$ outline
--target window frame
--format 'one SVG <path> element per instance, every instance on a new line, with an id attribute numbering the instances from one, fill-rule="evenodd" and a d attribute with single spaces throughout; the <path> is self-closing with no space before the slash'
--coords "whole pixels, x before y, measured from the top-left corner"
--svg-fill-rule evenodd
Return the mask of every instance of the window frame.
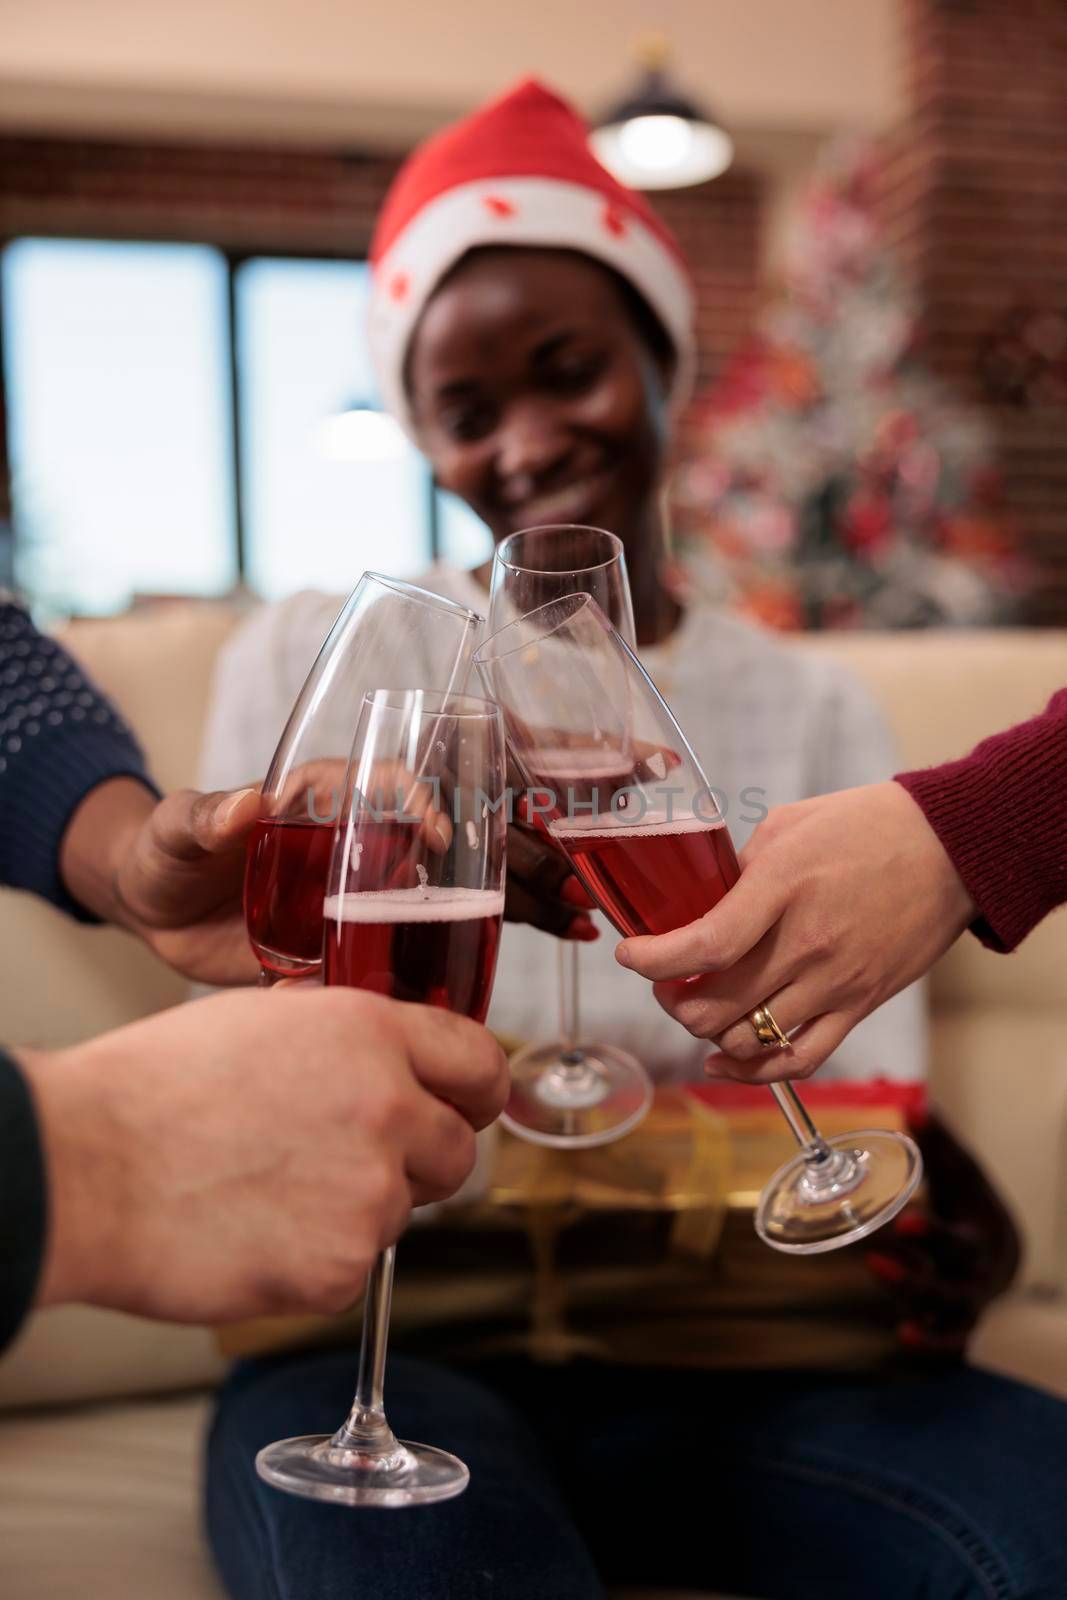
<path id="1" fill-rule="evenodd" d="M 303 249 L 274 245 L 233 247 L 215 239 L 185 234 L 109 232 L 105 229 L 79 231 L 36 228 L 31 231 L 0 232 L 0 253 L 22 238 L 45 238 L 75 242 L 140 243 L 197 245 L 217 251 L 225 263 L 227 316 L 225 364 L 229 388 L 227 411 L 229 416 L 232 442 L 229 491 L 232 516 L 234 569 L 238 588 L 246 583 L 248 562 L 247 530 L 243 488 L 243 468 L 247 442 L 243 436 L 237 321 L 237 272 L 244 263 L 261 259 L 304 261 L 328 261 L 366 264 L 367 255 L 339 249 Z M 2 278 L 0 274 L 0 538 L 6 529 L 12 572 L 4 572 L 4 549 L 0 543 L 0 589 L 12 585 L 17 549 L 9 427 L 10 408 L 7 400 L 3 340 L 4 314 Z M 428 471 L 425 513 L 429 561 L 434 562 L 439 559 L 441 542 L 438 490 L 432 471 Z"/>

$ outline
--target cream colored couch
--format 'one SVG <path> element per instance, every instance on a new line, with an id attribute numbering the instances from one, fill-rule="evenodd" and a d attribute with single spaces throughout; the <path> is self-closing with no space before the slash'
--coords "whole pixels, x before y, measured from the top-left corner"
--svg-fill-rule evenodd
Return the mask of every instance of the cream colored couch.
<path id="1" fill-rule="evenodd" d="M 219 1593 L 201 1547 L 196 1518 L 197 1455 L 208 1391 L 222 1367 L 210 1334 L 74 1308 L 38 1315 L 0 1367 L 0 1429 L 0 1595 L 6 1600 L 204 1600 Z M 990 1168 L 1015 1207 L 1025 1233 L 1026 1257 L 1018 1290 L 988 1315 L 973 1344 L 974 1361 L 1067 1391 L 1067 917 L 1050 921 L 1012 958 L 993 957 L 965 938 L 941 965 L 932 981 L 933 1079 L 937 1099 Z M 860 635 L 798 641 L 797 648 L 825 650 L 856 669 L 884 704 L 897 730 L 906 763 L 921 764 L 961 752 L 986 733 L 1031 714 L 1067 679 L 1067 633 Z M 122 934 L 79 927 L 19 895 L 0 896 L 0 1032 L 9 1042 L 68 1042 L 180 999 L 185 986 Z M 166 787 L 191 781 L 214 654 L 234 620 L 224 607 L 173 606 L 70 629 L 68 642 L 120 704 L 143 739 L 157 778 Z"/>

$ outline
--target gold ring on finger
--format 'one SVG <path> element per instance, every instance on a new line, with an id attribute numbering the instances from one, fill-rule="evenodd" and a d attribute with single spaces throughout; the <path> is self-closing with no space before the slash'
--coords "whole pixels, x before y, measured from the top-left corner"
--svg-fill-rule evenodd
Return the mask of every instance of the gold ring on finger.
<path id="1" fill-rule="evenodd" d="M 764 1003 L 751 1011 L 747 1016 L 760 1046 L 766 1049 L 788 1047 L 790 1041 L 773 1016 L 768 1005 Z"/>

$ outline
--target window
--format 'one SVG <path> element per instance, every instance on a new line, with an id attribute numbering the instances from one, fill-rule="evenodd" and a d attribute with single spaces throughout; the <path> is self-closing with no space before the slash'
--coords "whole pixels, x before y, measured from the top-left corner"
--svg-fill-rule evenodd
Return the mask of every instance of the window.
<path id="1" fill-rule="evenodd" d="M 241 408 L 242 463 L 248 579 L 256 591 L 272 599 L 304 586 L 347 593 L 364 569 L 386 566 L 394 576 L 409 577 L 425 567 L 431 556 L 428 502 L 431 478 L 424 459 L 397 429 L 387 429 L 377 451 L 347 451 L 330 422 L 353 405 L 372 406 L 377 399 L 364 337 L 369 271 L 365 263 L 260 258 L 243 263 L 236 272 L 238 379 Z"/>
<path id="2" fill-rule="evenodd" d="M 482 561 L 492 547 L 485 526 L 455 498 L 433 491 L 427 462 L 384 417 L 343 415 L 378 404 L 364 333 L 369 269 L 360 261 L 258 257 L 234 262 L 207 245 L 20 239 L 7 246 L 0 261 L 6 389 L 12 460 L 17 579 L 44 606 L 93 614 L 122 609 L 135 594 L 218 595 L 242 580 L 270 600 L 309 586 L 346 592 L 368 565 L 407 577 L 420 571 L 436 552 L 462 566 Z"/>
<path id="3" fill-rule="evenodd" d="M 436 497 L 436 513 L 438 533 L 437 547 L 441 557 L 459 568 L 470 568 L 483 564 L 493 552 L 492 535 L 485 523 L 457 496 L 439 491 Z"/>
<path id="4" fill-rule="evenodd" d="M 222 254 L 207 247 L 22 239 L 5 249 L 2 264 L 3 328 L 16 539 L 16 576 L 32 595 L 55 607 L 102 613 L 124 607 L 135 592 L 220 593 L 231 587 L 236 575 L 231 492 L 232 454 L 225 336 L 227 309 L 226 264 Z"/>

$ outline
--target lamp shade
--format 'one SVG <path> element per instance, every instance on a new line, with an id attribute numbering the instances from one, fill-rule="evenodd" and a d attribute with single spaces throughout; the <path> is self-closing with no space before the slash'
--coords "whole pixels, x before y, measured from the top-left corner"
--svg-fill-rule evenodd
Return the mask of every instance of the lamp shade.
<path id="1" fill-rule="evenodd" d="M 606 111 L 589 138 L 595 155 L 619 181 L 636 188 L 651 190 L 690 186 L 711 180 L 729 168 L 735 151 L 732 140 L 714 117 L 680 92 L 663 69 L 657 66 L 645 70 L 631 93 Z"/>

